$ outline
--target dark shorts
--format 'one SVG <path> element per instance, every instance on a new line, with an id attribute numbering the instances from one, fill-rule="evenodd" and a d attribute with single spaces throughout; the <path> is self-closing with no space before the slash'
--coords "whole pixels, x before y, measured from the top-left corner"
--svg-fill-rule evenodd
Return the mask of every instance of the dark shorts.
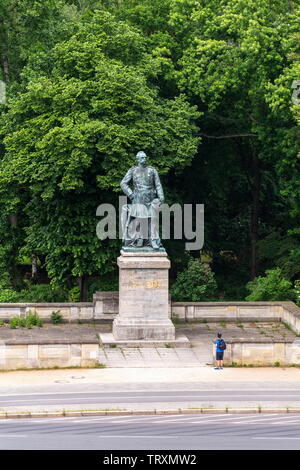
<path id="1" fill-rule="evenodd" d="M 224 352 L 223 351 L 221 352 L 216 352 L 216 360 L 218 361 L 223 360 L 223 359 Z"/>

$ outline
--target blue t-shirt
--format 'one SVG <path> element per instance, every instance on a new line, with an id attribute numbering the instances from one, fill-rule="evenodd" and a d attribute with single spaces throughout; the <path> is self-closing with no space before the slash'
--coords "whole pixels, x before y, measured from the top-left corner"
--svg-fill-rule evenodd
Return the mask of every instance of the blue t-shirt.
<path id="1" fill-rule="evenodd" d="M 216 352 L 224 352 L 222 351 L 224 350 L 220 349 L 220 345 L 221 339 L 217 339 L 215 342 L 216 346 L 217 344 Z"/>

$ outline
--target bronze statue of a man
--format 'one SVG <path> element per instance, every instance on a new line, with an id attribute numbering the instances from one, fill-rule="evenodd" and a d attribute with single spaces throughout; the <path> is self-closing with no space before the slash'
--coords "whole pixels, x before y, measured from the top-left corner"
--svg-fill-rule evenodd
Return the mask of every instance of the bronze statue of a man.
<path id="1" fill-rule="evenodd" d="M 158 225 L 158 208 L 164 201 L 164 195 L 163 190 L 157 170 L 150 166 L 147 166 L 147 156 L 145 152 L 139 151 L 136 155 L 138 165 L 130 168 L 121 182 L 121 187 L 126 196 L 130 198 L 132 204 L 123 206 L 122 217 L 123 241 L 123 247 L 140 248 L 149 247 L 155 250 L 163 249 L 159 236 Z M 133 190 L 129 187 L 130 182 L 133 186 Z"/>

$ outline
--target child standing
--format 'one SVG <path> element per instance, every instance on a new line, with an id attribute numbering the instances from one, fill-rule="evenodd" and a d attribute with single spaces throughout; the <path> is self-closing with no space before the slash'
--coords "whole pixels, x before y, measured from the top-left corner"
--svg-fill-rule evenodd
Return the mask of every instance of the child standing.
<path id="1" fill-rule="evenodd" d="M 214 342 L 214 343 L 216 346 L 216 365 L 215 370 L 219 370 L 223 369 L 223 363 L 224 349 L 226 348 L 226 344 L 224 340 L 222 339 L 222 335 L 221 333 L 217 333 L 217 336 Z"/>

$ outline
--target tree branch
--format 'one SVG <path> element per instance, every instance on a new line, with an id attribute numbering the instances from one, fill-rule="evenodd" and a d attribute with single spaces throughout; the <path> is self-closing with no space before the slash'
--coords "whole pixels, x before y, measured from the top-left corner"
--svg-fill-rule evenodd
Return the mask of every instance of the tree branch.
<path id="1" fill-rule="evenodd" d="M 213 136 L 201 133 L 199 133 L 196 135 L 207 137 L 205 138 L 216 139 L 234 138 L 243 137 L 256 137 L 259 135 L 257 134 L 251 133 L 239 134 L 225 135 L 217 136 Z"/>

